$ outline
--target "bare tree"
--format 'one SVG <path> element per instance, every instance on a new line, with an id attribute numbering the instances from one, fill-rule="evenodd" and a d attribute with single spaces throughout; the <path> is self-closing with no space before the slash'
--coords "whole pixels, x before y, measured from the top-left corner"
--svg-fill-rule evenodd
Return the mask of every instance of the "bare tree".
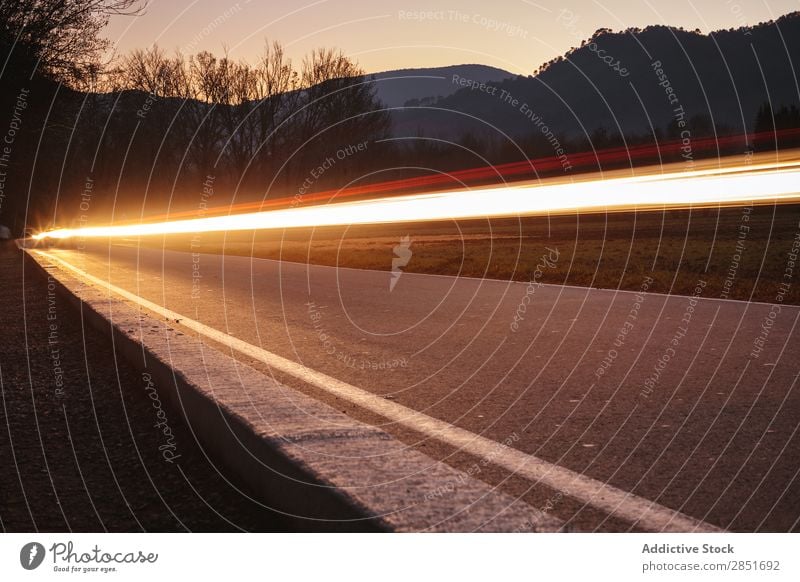
<path id="1" fill-rule="evenodd" d="M 236 180 L 240 178 L 250 163 L 257 149 L 258 124 L 255 110 L 258 91 L 258 74 L 247 63 L 241 62 L 235 63 L 226 58 L 221 61 L 221 80 L 226 88 L 222 103 L 225 107 L 221 108 L 221 117 L 225 133 L 225 142 L 223 152 L 231 172 Z"/>
<path id="2" fill-rule="evenodd" d="M 386 116 L 376 112 L 382 108 L 375 94 L 374 81 L 367 77 L 359 66 L 339 51 L 328 49 L 317 49 L 303 61 L 302 80 L 306 102 L 305 126 L 307 132 L 318 132 L 335 124 L 340 128 L 331 131 L 340 135 L 356 135 L 365 131 L 385 131 Z"/>
<path id="3" fill-rule="evenodd" d="M 286 169 L 280 180 L 290 181 L 308 173 L 308 165 L 318 163 L 340 147 L 383 136 L 388 128 L 388 117 L 375 97 L 374 85 L 354 62 L 338 51 L 319 49 L 305 59 L 300 72 L 296 71 L 278 43 L 267 44 L 259 62 L 255 65 L 202 51 L 185 59 L 180 53 L 170 58 L 158 47 L 135 51 L 121 59 L 109 76 L 109 85 L 116 91 L 145 91 L 152 97 L 126 95 L 123 100 L 130 110 L 127 119 L 135 123 L 141 164 L 168 164 L 175 161 L 180 173 L 190 169 L 195 176 L 228 175 L 240 185 L 269 183 L 281 167 Z M 357 161 L 343 166 L 342 171 L 357 171 Z M 146 116 L 139 111 L 145 98 L 149 101 Z M 185 157 L 189 164 L 179 163 Z"/>
<path id="4" fill-rule="evenodd" d="M 260 171 L 265 174 L 277 166 L 276 154 L 285 140 L 285 130 L 279 133 L 278 129 L 296 108 L 299 100 L 298 90 L 300 83 L 299 75 L 293 68 L 290 60 L 286 57 L 282 46 L 277 41 L 270 44 L 266 42 L 263 54 L 256 68 L 256 98 L 258 102 L 256 111 L 257 129 L 257 149 Z"/>
<path id="5" fill-rule="evenodd" d="M 46 75 L 73 85 L 97 69 L 102 54 L 109 42 L 98 34 L 106 25 L 110 16 L 117 14 L 137 14 L 141 9 L 142 0 L 0 0 L 0 44 L 2 53 L 12 56 L 12 63 L 18 67 L 34 68 Z"/>
<path id="6" fill-rule="evenodd" d="M 224 131 L 220 108 L 228 98 L 226 71 L 228 64 L 225 58 L 222 63 L 211 53 L 204 51 L 190 57 L 188 63 L 188 98 L 184 108 L 189 122 L 184 129 L 189 133 L 191 157 L 201 175 L 212 172 L 224 140 Z"/>
<path id="7" fill-rule="evenodd" d="M 316 49 L 304 60 L 301 74 L 302 86 L 302 113 L 297 116 L 296 133 L 302 141 L 305 152 L 301 157 L 312 163 L 316 159 L 328 157 L 332 149 L 363 141 L 372 141 L 386 135 L 390 121 L 387 113 L 376 96 L 374 81 L 366 76 L 358 65 L 339 51 L 328 49 Z M 358 165 L 358 160 L 353 160 L 342 167 L 354 172 Z"/>
<path id="8" fill-rule="evenodd" d="M 328 126 L 348 110 L 364 91 L 358 87 L 364 72 L 340 51 L 329 49 L 316 49 L 303 60 L 301 78 L 305 99 L 305 107 L 302 119 L 302 134 L 306 137 L 310 137 Z"/>
<path id="9" fill-rule="evenodd" d="M 139 90 L 147 92 L 156 97 L 189 97 L 187 92 L 189 82 L 184 61 L 180 54 L 170 59 L 158 46 L 154 46 L 149 49 L 143 50 L 136 50 L 123 58 L 119 66 L 111 72 L 113 90 Z"/>

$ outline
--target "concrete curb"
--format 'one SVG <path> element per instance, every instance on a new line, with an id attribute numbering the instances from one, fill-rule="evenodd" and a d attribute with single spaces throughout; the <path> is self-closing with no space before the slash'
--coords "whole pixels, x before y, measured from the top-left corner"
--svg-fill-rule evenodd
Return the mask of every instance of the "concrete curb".
<path id="1" fill-rule="evenodd" d="M 151 315 L 100 288 L 88 285 L 43 257 L 25 252 L 30 267 L 44 270 L 82 314 L 86 322 L 108 335 L 119 355 L 148 375 L 163 399 L 179 412 L 209 456 L 232 472 L 258 500 L 290 516 L 300 531 L 558 531 L 563 522 L 462 472 L 410 448 L 379 428 L 359 422 L 331 407 L 282 384 L 196 338 L 181 332 L 177 324 Z"/>

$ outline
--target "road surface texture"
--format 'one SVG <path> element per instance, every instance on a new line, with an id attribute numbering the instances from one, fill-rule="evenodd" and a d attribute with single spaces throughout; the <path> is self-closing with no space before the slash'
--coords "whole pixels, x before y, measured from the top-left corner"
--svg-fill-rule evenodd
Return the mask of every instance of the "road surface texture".
<path id="1" fill-rule="evenodd" d="M 707 295 L 704 280 L 699 280 L 693 297 L 539 285 L 535 271 L 527 283 L 344 269 L 239 257 L 185 253 L 138 248 L 134 240 L 76 250 L 52 249 L 48 253 L 83 271 L 193 320 L 397 403 L 671 508 L 725 529 L 737 531 L 795 531 L 800 529 L 800 436 L 798 430 L 800 351 L 797 326 L 800 307 L 718 300 Z M 247 363 L 362 420 L 378 425 L 410 444 L 567 521 L 579 530 L 626 530 L 629 526 L 562 494 L 422 434 L 412 425 L 386 420 L 259 362 Z M 560 259 L 557 252 L 540 260 L 543 271 Z M 641 290 L 646 291 L 649 279 L 643 272 Z"/>
<path id="2" fill-rule="evenodd" d="M 0 279 L 4 287 L 0 300 L 0 386 L 2 393 L 0 415 L 0 531 L 68 531 L 270 531 L 286 529 L 280 517 L 249 500 L 247 493 L 228 483 L 206 457 L 176 413 L 166 407 L 157 408 L 146 378 L 116 356 L 107 336 L 83 325 L 80 314 L 50 284 L 39 268 L 29 263 L 23 268 L 22 252 L 12 245 L 3 243 L 0 247 Z"/>

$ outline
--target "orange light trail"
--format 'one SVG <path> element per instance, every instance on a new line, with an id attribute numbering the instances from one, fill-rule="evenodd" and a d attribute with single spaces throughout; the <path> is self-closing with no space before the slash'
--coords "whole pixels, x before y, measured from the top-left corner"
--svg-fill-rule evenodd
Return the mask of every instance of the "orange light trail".
<path id="1" fill-rule="evenodd" d="M 450 188 L 485 185 L 545 178 L 564 173 L 562 160 L 554 155 L 527 160 L 392 180 L 351 186 L 302 195 L 302 204 L 337 202 L 347 198 L 373 197 L 379 194 L 416 194 L 422 192 L 443 191 Z M 575 172 L 593 171 L 613 165 L 630 166 L 642 166 L 644 162 L 661 163 L 665 159 L 674 159 L 681 155 L 684 145 L 681 139 L 656 144 L 648 143 L 564 154 L 568 163 Z M 800 127 L 752 134 L 694 138 L 691 142 L 692 154 L 709 153 L 720 155 L 724 150 L 740 152 L 760 144 L 767 151 L 779 141 L 800 140 Z M 205 215 L 225 215 L 290 207 L 293 197 L 279 197 L 267 200 L 242 202 L 208 209 Z M 197 211 L 193 209 L 149 216 L 144 219 L 150 222 L 196 217 Z"/>
<path id="2" fill-rule="evenodd" d="M 190 233 L 431 221 L 539 215 L 553 213 L 639 210 L 753 203 L 800 201 L 800 161 L 787 161 L 641 176 L 547 184 L 536 183 L 401 196 L 183 220 L 53 230 L 35 235 L 36 239 L 48 238 L 141 236 Z"/>

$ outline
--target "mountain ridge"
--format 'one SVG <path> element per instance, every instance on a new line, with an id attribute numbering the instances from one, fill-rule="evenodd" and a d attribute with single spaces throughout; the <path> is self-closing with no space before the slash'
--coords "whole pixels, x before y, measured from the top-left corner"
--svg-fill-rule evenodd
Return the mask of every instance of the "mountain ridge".
<path id="1" fill-rule="evenodd" d="M 387 107 L 401 107 L 409 101 L 415 99 L 419 100 L 449 96 L 460 88 L 452 83 L 452 75 L 476 80 L 480 82 L 496 82 L 506 78 L 512 78 L 514 74 L 495 67 L 473 63 L 450 65 L 439 67 L 431 67 L 396 69 L 372 74 L 367 76 L 375 79 L 377 96 Z"/>
<path id="2" fill-rule="evenodd" d="M 675 110 L 680 105 L 687 117 L 726 132 L 746 133 L 752 130 L 758 108 L 769 101 L 774 108 L 800 103 L 800 91 L 795 74 L 785 75 L 800 58 L 800 13 L 791 13 L 772 22 L 704 34 L 662 25 L 616 32 L 601 28 L 579 46 L 543 65 L 535 75 L 519 76 L 497 83 L 495 94 L 462 89 L 435 102 L 435 109 L 418 108 L 395 114 L 394 132 L 410 134 L 423 127 L 427 134 L 451 139 L 466 133 L 489 133 L 519 135 L 531 129 L 522 124 L 519 107 L 511 107 L 496 95 L 510 95 L 536 112 L 554 132 L 569 136 L 588 136 L 598 129 L 625 136 L 669 130 L 677 122 Z M 661 70 L 665 78 L 660 79 L 657 70 Z"/>

